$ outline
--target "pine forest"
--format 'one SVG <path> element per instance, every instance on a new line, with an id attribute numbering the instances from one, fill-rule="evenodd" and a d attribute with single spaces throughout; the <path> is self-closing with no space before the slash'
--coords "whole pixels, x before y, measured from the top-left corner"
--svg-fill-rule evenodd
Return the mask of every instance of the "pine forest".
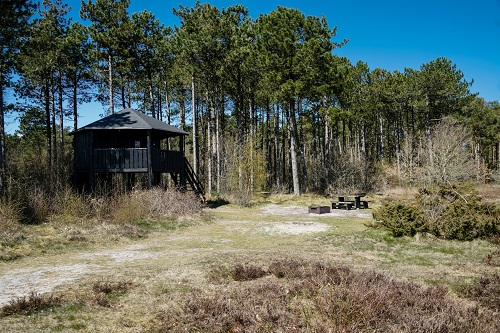
<path id="1" fill-rule="evenodd" d="M 296 9 L 278 7 L 270 13 L 253 17 L 242 4 L 222 9 L 198 2 L 191 7 L 180 5 L 172 10 L 181 24 L 166 27 L 151 11 L 129 13 L 129 0 L 82 0 L 80 8 L 71 8 L 61 0 L 2 0 L 0 11 L 2 53 L 0 59 L 0 188 L 3 196 L 11 196 L 22 188 L 52 191 L 71 185 L 73 153 L 70 132 L 79 128 L 84 104 L 93 101 L 102 102 L 102 115 L 112 114 L 126 108 L 133 108 L 189 132 L 186 143 L 186 155 L 210 197 L 232 195 L 244 200 L 257 192 L 308 193 L 328 194 L 354 190 L 368 192 L 391 186 L 419 186 L 436 182 L 494 182 L 500 180 L 500 105 L 498 101 L 486 101 L 471 91 L 472 85 L 452 60 L 443 57 L 421 64 L 420 68 L 396 71 L 374 68 L 363 62 L 353 63 L 335 53 L 340 48 L 349 48 L 349 41 L 336 38 L 336 27 L 324 17 L 307 16 Z M 6 117 L 20 118 L 20 124 L 15 133 L 5 133 Z"/>

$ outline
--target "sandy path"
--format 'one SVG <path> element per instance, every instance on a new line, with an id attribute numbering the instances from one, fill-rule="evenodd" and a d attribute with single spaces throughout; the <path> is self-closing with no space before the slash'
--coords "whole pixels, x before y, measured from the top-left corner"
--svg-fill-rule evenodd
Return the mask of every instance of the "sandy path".
<path id="1" fill-rule="evenodd" d="M 190 252 L 196 252 L 196 249 L 185 249 L 181 252 L 173 247 L 169 247 L 169 243 L 181 240 L 189 244 L 190 235 L 189 228 L 179 234 L 161 234 L 152 236 L 133 244 L 122 244 L 116 245 L 111 249 L 74 253 L 38 258 L 5 263 L 0 266 L 0 307 L 19 297 L 28 296 L 32 293 L 49 293 L 86 277 L 98 277 L 114 271 L 119 271 L 122 266 L 147 260 L 164 259 L 175 261 L 175 255 L 185 255 Z M 307 207 L 270 205 L 261 208 L 260 214 L 262 218 L 261 222 L 253 223 L 253 227 L 260 232 L 272 235 L 280 234 L 291 235 L 307 234 L 327 231 L 330 225 L 320 222 L 322 218 L 333 217 L 352 217 L 369 218 L 371 215 L 357 211 L 335 211 L 329 214 L 307 214 Z M 236 222 L 228 220 L 220 220 L 215 223 L 227 227 L 223 230 L 245 230 L 246 226 L 245 222 Z M 284 222 L 267 222 L 265 215 L 284 215 Z M 204 242 L 211 242 L 215 244 L 224 238 L 225 234 L 213 235 L 214 239 L 208 239 Z M 211 224 L 203 227 L 212 229 L 216 226 Z"/>

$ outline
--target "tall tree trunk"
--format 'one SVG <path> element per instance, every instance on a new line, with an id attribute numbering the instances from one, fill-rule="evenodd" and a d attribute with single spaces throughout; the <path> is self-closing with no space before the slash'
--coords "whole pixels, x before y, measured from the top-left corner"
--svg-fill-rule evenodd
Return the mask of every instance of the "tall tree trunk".
<path id="1" fill-rule="evenodd" d="M 166 110 L 167 122 L 170 126 L 171 122 L 171 114 L 170 101 L 168 91 L 168 86 L 166 80 L 165 83 L 165 100 Z M 184 130 L 184 126 L 183 119 L 181 119 L 181 129 Z"/>
<path id="2" fill-rule="evenodd" d="M 78 128 L 78 99 L 77 95 L 78 91 L 78 83 L 75 75 L 74 79 L 73 80 L 73 94 L 72 98 L 73 102 L 73 130 L 77 130 Z"/>
<path id="3" fill-rule="evenodd" d="M 59 163 L 58 169 L 63 166 L 64 160 L 65 151 L 64 146 L 64 119 L 63 98 L 64 100 L 63 91 L 62 78 L 62 74 L 63 73 L 59 72 L 58 96 L 59 100 L 59 118 L 60 116 L 59 122 L 60 130 L 59 128 L 60 134 L 60 159 L 61 163 Z"/>
<path id="4" fill-rule="evenodd" d="M 124 85 L 122 85 L 120 90 L 121 92 L 121 96 L 122 106 L 124 110 L 126 107 L 126 86 Z"/>
<path id="5" fill-rule="evenodd" d="M 250 191 L 253 193 L 255 179 L 254 174 L 254 121 L 254 109 L 253 98 L 251 98 L 250 103 L 250 132 L 249 136 L 250 144 L 249 150 L 250 148 Z"/>
<path id="6" fill-rule="evenodd" d="M 154 91 L 152 79 L 151 74 L 152 73 L 148 72 L 148 84 L 149 96 L 151 112 L 153 118 L 158 118 L 156 112 L 154 100 Z"/>
<path id="7" fill-rule="evenodd" d="M 161 121 L 163 121 L 163 110 L 162 112 L 163 105 L 163 101 L 161 97 L 161 93 L 159 89 L 158 88 L 158 93 L 155 98 L 157 102 L 156 104 L 158 119 Z"/>
<path id="8" fill-rule="evenodd" d="M 481 165 L 481 160 L 480 145 L 478 141 L 475 145 L 475 151 L 476 169 L 476 180 L 478 180 L 478 181 L 482 178 Z"/>
<path id="9" fill-rule="evenodd" d="M 112 69 L 113 71 L 112 62 L 112 55 L 110 54 L 108 54 L 108 77 L 109 83 L 108 81 L 109 87 L 109 94 L 110 110 L 110 114 L 114 114 L 114 105 L 113 86 L 113 74 Z"/>
<path id="10" fill-rule="evenodd" d="M 47 78 L 44 87 L 44 98 L 46 122 L 46 126 L 47 158 L 47 169 L 48 179 L 47 184 L 49 188 L 51 188 L 52 182 L 52 154 L 51 125 L 51 121 L 50 98 L 50 92 L 49 81 Z"/>
<path id="11" fill-rule="evenodd" d="M 182 130 L 185 130 L 186 124 L 185 126 L 185 121 L 186 107 L 185 98 L 183 94 L 180 100 L 179 105 L 180 111 L 179 109 L 180 115 L 180 125 Z"/>
<path id="12" fill-rule="evenodd" d="M 293 189 L 294 195 L 300 195 L 300 184 L 298 171 L 297 154 L 297 129 L 295 113 L 295 99 L 291 99 L 289 103 L 289 123 L 290 147 L 290 154 L 292 173 Z"/>
<path id="13" fill-rule="evenodd" d="M 58 170 L 59 160 L 58 147 L 57 136 L 56 119 L 56 115 L 57 111 L 56 108 L 55 89 L 52 90 L 51 103 L 51 112 L 52 138 L 53 158 L 53 162 L 52 162 L 54 178 L 53 177 L 54 182 L 54 186 L 58 184 Z"/>
<path id="14" fill-rule="evenodd" d="M 216 190 L 218 194 L 221 192 L 221 150 L 220 142 L 221 134 L 220 130 L 221 122 L 221 115 L 223 115 L 224 98 L 222 94 L 220 106 L 217 111 L 216 116 L 215 140 L 215 145 L 216 167 Z"/>
<path id="15" fill-rule="evenodd" d="M 331 148 L 330 150 L 331 144 L 330 145 L 331 137 L 331 131 L 329 127 L 329 124 L 328 119 L 325 119 L 325 138 L 324 143 L 325 161 L 325 165 L 327 173 L 327 186 L 329 187 L 332 182 L 333 178 L 332 176 L 331 157 Z"/>
<path id="16" fill-rule="evenodd" d="M 213 180 L 212 165 L 213 167 L 212 150 L 212 113 L 212 107 L 210 99 L 207 91 L 206 96 L 207 109 L 206 111 L 208 116 L 210 117 L 208 121 L 207 128 L 207 144 L 206 149 L 208 155 L 207 158 L 207 168 L 208 184 L 207 188 L 208 192 L 207 193 L 210 197 L 212 193 Z"/>
<path id="17" fill-rule="evenodd" d="M 192 111 L 192 115 L 193 147 L 193 169 L 196 174 L 199 174 L 198 155 L 197 129 L 197 113 L 195 101 L 195 85 L 194 74 L 191 78 L 191 95 Z"/>
<path id="18" fill-rule="evenodd" d="M 309 178 L 308 180 L 307 166 L 305 156 L 305 151 L 303 135 L 302 125 L 302 121 L 299 121 L 300 127 L 300 134 L 301 132 L 300 138 L 302 139 L 299 139 L 299 134 L 297 129 L 297 125 L 296 124 L 295 137 L 296 147 L 301 161 L 302 171 L 301 179 L 302 177 L 304 187 L 306 191 L 308 190 Z M 298 110 L 299 120 L 303 120 L 300 118 L 302 103 L 299 99 L 299 103 L 297 107 Z M 296 119 L 295 114 L 294 115 L 292 119 Z M 300 185 L 300 180 L 299 183 Z"/>
<path id="19" fill-rule="evenodd" d="M 281 171 L 281 167 L 280 162 L 281 162 L 280 153 L 280 144 L 279 133 L 280 115 L 279 106 L 276 105 L 276 108 L 274 120 L 274 149 L 275 157 L 274 174 L 276 182 L 276 190 L 280 192 L 281 186 L 281 179 L 280 175 Z"/>
<path id="20" fill-rule="evenodd" d="M 5 149 L 5 122 L 4 117 L 5 113 L 4 106 L 4 74 L 0 66 L 0 198 L 4 198 L 6 194 L 6 172 Z"/>
<path id="21" fill-rule="evenodd" d="M 266 159 L 267 161 L 266 169 L 266 174 L 270 173 L 272 169 L 272 158 L 270 146 L 270 112 L 269 103 L 266 104 L 265 115 L 265 124 L 263 127 L 263 155 Z M 269 179 L 268 177 L 266 184 L 267 187 L 270 187 L 272 185 L 269 183 Z"/>

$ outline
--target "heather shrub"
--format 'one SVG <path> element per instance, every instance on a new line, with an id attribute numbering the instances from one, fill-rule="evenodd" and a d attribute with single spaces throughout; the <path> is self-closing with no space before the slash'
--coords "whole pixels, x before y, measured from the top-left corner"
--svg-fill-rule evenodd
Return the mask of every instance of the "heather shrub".
<path id="1" fill-rule="evenodd" d="M 391 232 L 395 237 L 408 236 L 413 236 L 418 232 L 424 232 L 428 228 L 423 214 L 418 206 L 414 204 L 410 204 L 398 201 L 393 202 L 387 202 L 373 212 L 373 216 L 376 222 L 376 226 L 385 228 L 391 231 Z"/>
<path id="2" fill-rule="evenodd" d="M 131 281 L 125 280 L 112 281 L 107 279 L 103 279 L 93 283 L 92 288 L 93 294 L 90 298 L 94 303 L 100 306 L 105 307 L 111 307 L 112 303 L 117 297 L 122 295 L 132 288 L 133 284 Z"/>
<path id="3" fill-rule="evenodd" d="M 462 290 L 462 294 L 477 301 L 483 305 L 496 311 L 500 311 L 500 273 L 496 273 L 488 276 L 483 276 L 473 284 L 467 287 Z"/>
<path id="4" fill-rule="evenodd" d="M 188 295 L 186 301 L 178 307 L 165 310 L 158 322 L 153 324 L 147 331 L 156 332 L 338 332 L 496 332 L 500 327 L 494 312 L 460 300 L 450 296 L 444 288 L 436 287 L 425 287 L 415 283 L 395 279 L 374 271 L 356 271 L 343 266 L 314 263 L 307 263 L 291 260 L 275 261 L 269 265 L 268 274 L 258 279 L 229 281 L 206 292 L 194 291 Z"/>
<path id="5" fill-rule="evenodd" d="M 5 306 L 0 310 L 0 316 L 21 315 L 29 315 L 49 309 L 61 305 L 63 301 L 61 297 L 49 294 L 45 294 L 31 293 L 30 296 L 26 296 L 17 298 L 11 301 Z"/>
<path id="6" fill-rule="evenodd" d="M 231 277 L 236 281 L 245 281 L 254 280 L 262 277 L 268 274 L 262 267 L 254 265 L 249 264 L 243 265 L 245 264 L 237 264 L 231 271 Z"/>

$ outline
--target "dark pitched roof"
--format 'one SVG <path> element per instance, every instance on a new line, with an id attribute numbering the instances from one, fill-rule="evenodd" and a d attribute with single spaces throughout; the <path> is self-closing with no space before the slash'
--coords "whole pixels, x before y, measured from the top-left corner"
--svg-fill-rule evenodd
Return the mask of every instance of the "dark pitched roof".
<path id="1" fill-rule="evenodd" d="M 91 130 L 89 129 L 100 130 L 125 129 L 148 129 L 184 135 L 188 135 L 189 133 L 152 117 L 146 115 L 131 108 L 127 108 L 117 113 L 113 114 L 80 128 L 72 133 L 76 133 L 85 130 Z"/>

